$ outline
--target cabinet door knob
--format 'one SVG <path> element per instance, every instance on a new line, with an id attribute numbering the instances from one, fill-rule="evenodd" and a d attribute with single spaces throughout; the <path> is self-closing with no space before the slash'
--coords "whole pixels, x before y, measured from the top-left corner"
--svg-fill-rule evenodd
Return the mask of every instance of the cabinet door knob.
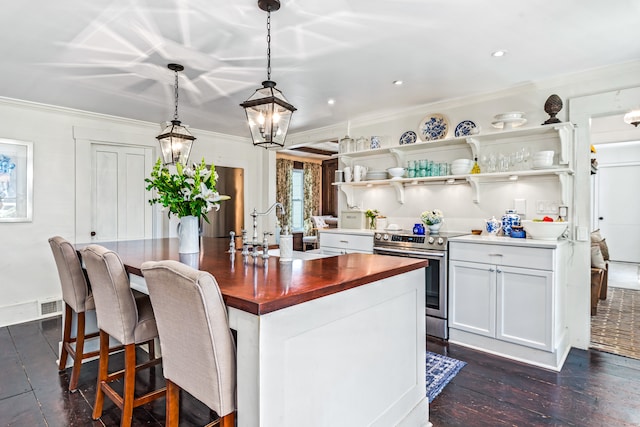
<path id="1" fill-rule="evenodd" d="M 493 268 L 489 268 L 490 273 L 491 272 L 494 272 L 495 270 Z"/>
<path id="2" fill-rule="evenodd" d="M 496 269 L 497 273 L 502 273 L 502 270 L 498 268 Z"/>

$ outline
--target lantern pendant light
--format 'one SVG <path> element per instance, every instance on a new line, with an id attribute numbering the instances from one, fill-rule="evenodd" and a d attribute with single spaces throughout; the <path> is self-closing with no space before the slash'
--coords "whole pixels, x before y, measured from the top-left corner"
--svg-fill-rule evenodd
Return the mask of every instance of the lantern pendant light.
<path id="1" fill-rule="evenodd" d="M 187 164 L 193 141 L 196 139 L 180 121 L 178 118 L 178 72 L 185 70 L 181 64 L 168 64 L 168 68 L 175 72 L 175 83 L 174 87 L 175 101 L 174 119 L 162 130 L 161 134 L 156 137 L 158 139 L 162 153 L 163 161 L 164 164 L 173 164 L 180 163 L 184 165 Z"/>
<path id="2" fill-rule="evenodd" d="M 276 84 L 271 78 L 271 51 L 270 47 L 271 37 L 270 33 L 271 27 L 271 11 L 277 11 L 280 7 L 280 0 L 258 0 L 258 7 L 268 13 L 267 22 L 267 80 L 262 82 L 263 87 L 256 90 L 254 94 L 246 101 L 239 105 L 245 110 L 254 145 L 266 148 L 277 147 L 283 147 L 292 115 L 296 108 L 287 101 L 282 92 L 275 88 Z"/>

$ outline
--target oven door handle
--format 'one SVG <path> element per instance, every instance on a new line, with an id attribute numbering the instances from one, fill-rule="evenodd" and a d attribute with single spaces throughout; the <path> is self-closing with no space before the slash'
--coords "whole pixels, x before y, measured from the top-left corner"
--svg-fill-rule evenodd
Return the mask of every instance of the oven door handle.
<path id="1" fill-rule="evenodd" d="M 418 256 L 422 258 L 445 258 L 445 252 L 431 252 L 413 251 L 401 249 L 386 248 L 378 247 L 374 247 L 374 253 L 378 253 L 376 251 L 392 253 L 396 253 L 400 255 L 414 255 Z"/>

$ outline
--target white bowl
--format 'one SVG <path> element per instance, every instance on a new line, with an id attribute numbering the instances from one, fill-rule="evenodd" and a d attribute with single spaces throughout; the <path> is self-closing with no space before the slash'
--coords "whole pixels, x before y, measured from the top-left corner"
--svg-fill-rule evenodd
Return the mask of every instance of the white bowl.
<path id="1" fill-rule="evenodd" d="M 550 150 L 552 151 L 542 151 L 534 153 L 532 157 L 534 158 L 541 157 L 553 157 L 554 155 L 554 151 Z"/>
<path id="2" fill-rule="evenodd" d="M 494 116 L 496 120 L 501 121 L 499 120 L 512 119 L 519 119 L 523 117 L 524 116 L 524 112 L 520 112 L 514 111 L 513 112 L 509 112 L 498 114 Z"/>
<path id="3" fill-rule="evenodd" d="M 527 236 L 533 239 L 544 240 L 557 240 L 565 231 L 570 224 L 567 222 L 547 222 L 541 221 L 523 220 L 522 224 Z"/>
<path id="4" fill-rule="evenodd" d="M 455 159 L 457 160 L 453 160 L 451 164 L 454 165 L 458 165 L 458 164 L 462 165 L 471 164 L 473 163 L 473 160 L 469 159 Z"/>
<path id="5" fill-rule="evenodd" d="M 549 167 L 553 165 L 553 159 L 551 158 L 547 159 L 539 160 L 533 160 L 532 164 L 534 168 L 535 167 Z"/>
<path id="6" fill-rule="evenodd" d="M 462 175 L 467 174 L 471 171 L 471 166 L 452 166 L 451 170 L 451 174 L 454 175 Z"/>
<path id="7" fill-rule="evenodd" d="M 405 169 L 400 167 L 393 167 L 395 168 L 391 168 L 387 169 L 387 173 L 393 178 L 399 178 L 403 176 L 405 172 Z"/>

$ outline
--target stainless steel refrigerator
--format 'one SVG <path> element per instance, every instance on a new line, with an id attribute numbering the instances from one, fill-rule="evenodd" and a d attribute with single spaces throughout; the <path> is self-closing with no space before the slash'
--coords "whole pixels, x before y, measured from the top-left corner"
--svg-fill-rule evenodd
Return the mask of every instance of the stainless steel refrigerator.
<path id="1" fill-rule="evenodd" d="M 220 208 L 217 212 L 215 209 L 208 213 L 209 224 L 203 220 L 202 229 L 202 235 L 206 237 L 211 237 L 228 238 L 230 231 L 234 231 L 237 237 L 241 237 L 241 231 L 244 227 L 244 169 L 228 167 L 216 166 L 215 169 L 218 174 L 218 179 L 216 187 L 220 194 L 229 195 L 232 199 L 220 202 Z"/>

